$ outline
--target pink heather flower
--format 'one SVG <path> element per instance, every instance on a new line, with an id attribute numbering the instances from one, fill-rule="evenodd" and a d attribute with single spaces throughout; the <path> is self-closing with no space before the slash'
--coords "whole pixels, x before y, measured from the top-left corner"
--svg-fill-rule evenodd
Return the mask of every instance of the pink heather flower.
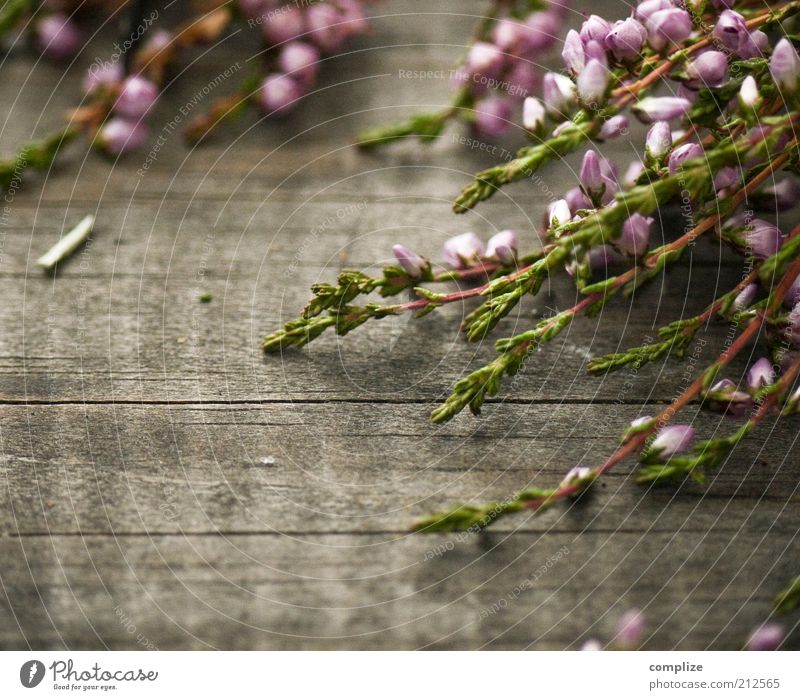
<path id="1" fill-rule="evenodd" d="M 704 52 L 688 64 L 686 72 L 689 77 L 693 81 L 693 85 L 698 85 L 701 87 L 717 87 L 723 84 L 726 77 L 728 64 L 726 54 L 720 51 L 709 50 Z"/>
<path id="2" fill-rule="evenodd" d="M 621 261 L 620 255 L 610 245 L 604 244 L 590 249 L 587 257 L 589 266 L 593 270 L 607 270 L 608 268 L 617 264 Z"/>
<path id="3" fill-rule="evenodd" d="M 617 242 L 617 246 L 623 253 L 636 258 L 641 257 L 648 249 L 650 234 L 650 227 L 654 220 L 652 217 L 645 217 L 638 213 L 635 213 L 627 219 L 623 225 L 621 235 Z"/>
<path id="4" fill-rule="evenodd" d="M 667 96 L 663 97 L 647 97 L 641 100 L 634 105 L 633 110 L 639 119 L 647 123 L 655 121 L 667 121 L 685 116 L 691 106 L 691 101 L 682 97 L 676 97 Z"/>
<path id="5" fill-rule="evenodd" d="M 395 244 L 392 249 L 395 257 L 402 268 L 413 278 L 420 278 L 424 270 L 430 266 L 427 260 L 402 244 Z"/>
<path id="6" fill-rule="evenodd" d="M 545 108 L 541 101 L 535 97 L 527 97 L 523 104 L 523 124 L 524 128 L 534 133 L 540 130 L 545 122 Z"/>
<path id="7" fill-rule="evenodd" d="M 674 7 L 673 3 L 669 0 L 645 0 L 639 3 L 635 10 L 634 15 L 640 22 L 646 24 L 647 22 L 654 13 L 660 10 L 668 9 Z"/>
<path id="8" fill-rule="evenodd" d="M 658 51 L 668 47 L 672 44 L 679 44 L 690 36 L 692 29 L 691 17 L 685 10 L 672 7 L 654 12 L 645 23 L 648 33 L 648 41 L 653 48 Z"/>
<path id="9" fill-rule="evenodd" d="M 482 243 L 475 233 L 471 232 L 467 232 L 453 237 L 447 240 L 443 247 L 443 258 L 448 264 L 457 269 L 467 268 L 475 265 L 484 254 L 484 248 Z"/>
<path id="10" fill-rule="evenodd" d="M 600 160 L 598 155 L 595 151 L 590 149 L 584 155 L 580 169 L 579 176 L 580 183 L 584 190 L 591 198 L 598 197 L 602 194 L 604 187 L 600 165 Z"/>
<path id="11" fill-rule="evenodd" d="M 627 132 L 629 125 L 629 121 L 626 115 L 615 115 L 604 122 L 598 135 L 598 140 L 605 140 L 612 139 Z"/>
<path id="12" fill-rule="evenodd" d="M 782 625 L 775 623 L 766 623 L 755 630 L 751 635 L 746 646 L 747 650 L 752 651 L 772 651 L 778 649 L 785 637 L 785 631 Z"/>
<path id="13" fill-rule="evenodd" d="M 561 486 L 567 486 L 576 481 L 581 481 L 589 477 L 592 472 L 591 468 L 583 466 L 575 466 L 568 470 L 568 471 L 560 483 Z"/>
<path id="14" fill-rule="evenodd" d="M 752 255 L 759 259 L 765 259 L 775 254 L 780 248 L 782 244 L 782 236 L 780 230 L 774 225 L 765 220 L 756 218 L 751 221 L 747 231 L 745 233 L 745 242 Z"/>
<path id="15" fill-rule="evenodd" d="M 585 43 L 591 41 L 595 41 L 603 43 L 611 30 L 611 26 L 609 22 L 600 16 L 592 14 L 588 19 L 583 22 L 579 35 L 580 39 Z"/>
<path id="16" fill-rule="evenodd" d="M 267 76 L 259 89 L 258 100 L 259 105 L 266 114 L 274 114 L 279 115 L 284 114 L 291 110 L 303 94 L 303 90 L 300 84 L 287 75 L 280 73 L 272 73 Z"/>
<path id="17" fill-rule="evenodd" d="M 661 459 L 667 459 L 688 449 L 694 440 L 695 430 L 689 425 L 676 425 L 663 428 L 658 434 L 651 444 L 651 448 Z"/>
<path id="18" fill-rule="evenodd" d="M 734 416 L 741 416 L 751 407 L 753 402 L 751 397 L 748 393 L 738 390 L 737 385 L 731 380 L 726 378 L 721 380 L 713 385 L 705 394 L 704 399 L 707 405 L 716 410 L 730 414 Z"/>
<path id="19" fill-rule="evenodd" d="M 312 5 L 305 10 L 305 19 L 309 33 L 308 39 L 328 53 L 338 50 L 347 38 L 349 32 L 346 24 L 342 23 L 344 19 L 337 8 L 328 3 L 320 3 Z"/>
<path id="20" fill-rule="evenodd" d="M 608 68 L 596 59 L 592 59 L 586 65 L 577 77 L 577 91 L 580 98 L 587 106 L 596 107 L 601 106 L 605 101 L 606 92 L 609 84 L 610 76 Z"/>
<path id="21" fill-rule="evenodd" d="M 793 93 L 797 90 L 800 73 L 800 57 L 792 44 L 787 38 L 783 38 L 776 45 L 771 56 L 769 66 L 771 75 L 776 84 L 783 90 Z"/>
<path id="22" fill-rule="evenodd" d="M 564 43 L 561 55 L 565 65 L 573 74 L 577 75 L 583 70 L 585 63 L 584 45 L 578 33 L 574 30 L 570 30 L 567 34 Z"/>
<path id="23" fill-rule="evenodd" d="M 474 129 L 478 135 L 493 138 L 498 138 L 506 134 L 512 125 L 512 105 L 507 99 L 492 96 L 483 99 L 475 104 L 475 114 Z"/>
<path id="24" fill-rule="evenodd" d="M 591 202 L 586 197 L 583 191 L 579 186 L 571 189 L 564 195 L 564 199 L 567 203 L 570 212 L 576 212 L 581 209 L 591 209 Z"/>
<path id="25" fill-rule="evenodd" d="M 174 38 L 171 32 L 163 29 L 159 29 L 152 32 L 149 36 L 144 45 L 144 48 L 153 55 L 168 47 L 172 42 Z"/>
<path id="26" fill-rule="evenodd" d="M 57 60 L 68 60 L 78 53 L 82 45 L 82 36 L 74 22 L 65 15 L 60 13 L 55 13 L 43 18 L 35 27 L 37 44 L 46 55 Z"/>
<path id="27" fill-rule="evenodd" d="M 574 101 L 576 96 L 576 88 L 574 83 L 566 76 L 562 74 L 549 72 L 544 75 L 543 80 L 543 98 L 546 109 L 549 113 L 563 118 Z"/>
<path id="28" fill-rule="evenodd" d="M 738 94 L 739 102 L 743 107 L 752 109 L 756 107 L 760 101 L 760 95 L 757 83 L 756 82 L 752 75 L 748 75 L 743 81 Z"/>
<path id="29" fill-rule="evenodd" d="M 515 232 L 511 230 L 504 230 L 499 232 L 490 238 L 487 244 L 485 258 L 494 259 L 505 265 L 511 265 L 515 262 L 518 245 L 517 237 Z"/>
<path id="30" fill-rule="evenodd" d="M 742 184 L 742 174 L 739 168 L 732 166 L 724 166 L 718 170 L 714 180 L 714 187 L 717 192 L 734 185 Z"/>
<path id="31" fill-rule="evenodd" d="M 652 416 L 648 415 L 638 417 L 630 422 L 630 428 L 636 430 L 643 427 L 648 424 L 653 420 Z"/>
<path id="32" fill-rule="evenodd" d="M 687 143 L 673 150 L 670 154 L 668 160 L 668 169 L 670 174 L 675 174 L 683 165 L 686 161 L 704 157 L 703 147 L 695 143 Z"/>
<path id="33" fill-rule="evenodd" d="M 313 45 L 300 41 L 293 41 L 284 45 L 281 49 L 277 63 L 280 70 L 308 87 L 313 83 L 317 73 L 320 56 L 320 51 Z"/>
<path id="34" fill-rule="evenodd" d="M 626 186 L 633 187 L 646 168 L 643 162 L 639 160 L 630 162 L 623 176 L 623 182 Z"/>
<path id="35" fill-rule="evenodd" d="M 787 291 L 786 295 L 784 298 L 784 306 L 793 307 L 799 303 L 800 303 L 800 275 L 797 276 Z"/>
<path id="36" fill-rule="evenodd" d="M 536 90 L 539 82 L 539 75 L 536 66 L 532 63 L 523 59 L 518 59 L 511 68 L 505 75 L 505 80 L 508 84 L 507 91 L 509 95 L 518 99 Z"/>
<path id="37" fill-rule="evenodd" d="M 149 138 L 149 129 L 145 123 L 132 121 L 119 117 L 108 119 L 99 131 L 96 142 L 108 153 L 112 155 L 121 155 L 138 149 L 144 146 Z"/>
<path id="38" fill-rule="evenodd" d="M 638 645 L 645 633 L 645 619 L 643 613 L 639 610 L 634 608 L 624 613 L 619 619 L 617 625 L 616 637 L 615 638 L 619 645 L 626 648 L 632 648 Z"/>
<path id="39" fill-rule="evenodd" d="M 605 46 L 618 62 L 628 62 L 638 60 L 641 54 L 641 50 L 647 35 L 645 27 L 636 19 L 629 17 L 628 19 L 616 21 L 605 39 Z"/>
<path id="40" fill-rule="evenodd" d="M 586 64 L 591 60 L 595 60 L 601 63 L 607 68 L 608 66 L 608 59 L 604 45 L 599 42 L 594 40 L 590 40 L 584 44 L 584 53 Z"/>
<path id="41" fill-rule="evenodd" d="M 761 57 L 768 51 L 769 45 L 769 41 L 768 36 L 762 31 L 757 30 L 745 33 L 741 36 L 739 45 L 736 51 L 740 58 L 747 59 Z"/>
<path id="42" fill-rule="evenodd" d="M 764 387 L 775 383 L 775 370 L 773 364 L 769 358 L 762 357 L 751 366 L 747 373 L 747 384 L 748 388 L 751 392 L 755 392 Z"/>
<path id="43" fill-rule="evenodd" d="M 645 146 L 647 155 L 654 160 L 660 160 L 669 150 L 672 146 L 672 138 L 670 126 L 667 121 L 656 121 L 647 133 Z"/>
<path id="44" fill-rule="evenodd" d="M 525 55 L 535 54 L 549 49 L 555 44 L 562 25 L 562 20 L 559 16 L 557 4 L 550 3 L 550 9 L 545 11 L 538 11 L 529 15 L 525 21 L 529 32 L 525 40 Z"/>
<path id="45" fill-rule="evenodd" d="M 110 87 L 120 82 L 124 76 L 124 72 L 122 66 L 118 63 L 104 62 L 101 64 L 92 64 L 85 74 L 82 85 L 84 92 L 87 94 L 91 93 L 98 89 Z"/>
<path id="46" fill-rule="evenodd" d="M 732 51 L 737 51 L 743 35 L 747 35 L 747 30 L 744 18 L 739 13 L 729 10 L 725 10 L 721 12 L 713 31 L 713 37 L 723 44 L 726 47 Z"/>
<path id="47" fill-rule="evenodd" d="M 499 77 L 505 65 L 506 57 L 501 49 L 494 45 L 487 42 L 476 42 L 470 49 L 467 60 L 467 68 L 471 73 L 483 76 L 490 79 Z"/>
<path id="48" fill-rule="evenodd" d="M 769 199 L 770 208 L 776 208 L 780 210 L 789 209 L 793 208 L 800 199 L 800 183 L 794 176 L 788 176 L 776 184 L 763 188 L 761 193 Z"/>
<path id="49" fill-rule="evenodd" d="M 135 75 L 125 79 L 114 107 L 115 112 L 130 119 L 139 119 L 144 116 L 151 110 L 159 96 L 159 90 L 156 84 L 138 75 Z"/>
<path id="50" fill-rule="evenodd" d="M 742 311 L 750 307 L 756 297 L 758 290 L 758 286 L 755 282 L 746 286 L 735 298 L 731 307 L 736 311 Z"/>
<path id="51" fill-rule="evenodd" d="M 572 217 L 572 214 L 568 205 L 565 199 L 560 199 L 551 203 L 548 207 L 548 221 L 550 227 L 554 227 L 561 226 L 569 222 Z"/>
<path id="52" fill-rule="evenodd" d="M 279 12 L 275 12 L 265 15 L 266 20 L 261 24 L 263 36 L 269 45 L 278 45 L 293 40 L 305 31 L 305 24 L 303 12 L 298 7 L 288 7 Z"/>

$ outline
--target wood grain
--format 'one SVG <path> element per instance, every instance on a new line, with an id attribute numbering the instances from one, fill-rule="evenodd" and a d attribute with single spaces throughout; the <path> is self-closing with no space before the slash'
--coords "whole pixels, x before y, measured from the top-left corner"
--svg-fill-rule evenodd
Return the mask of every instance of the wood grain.
<path id="1" fill-rule="evenodd" d="M 72 144 L 63 163 L 15 194 L 0 227 L 0 472 L 0 648 L 210 648 L 242 649 L 575 648 L 590 636 L 609 641 L 620 611 L 641 606 L 650 622 L 645 648 L 736 648 L 768 614 L 772 595 L 798 571 L 798 421 L 768 422 L 705 485 L 646 489 L 635 485 L 633 465 L 625 462 L 588 496 L 537 517 L 518 514 L 484 535 L 409 535 L 408 525 L 423 515 L 464 502 L 504 499 L 523 487 L 556 483 L 568 468 L 609 454 L 626 422 L 665 403 L 687 374 L 686 364 L 671 360 L 601 378 L 586 377 L 586 358 L 643 342 L 661 324 L 696 312 L 742 275 L 741 263 L 710 237 L 695 246 L 685 264 L 632 299 L 616 298 L 597 319 L 581 319 L 529 362 L 479 419 L 465 414 L 438 428 L 426 418 L 460 375 L 493 357 L 492 340 L 469 346 L 456 330 L 470 306 L 456 305 L 414 322 L 402 317 L 369 324 L 345 338 L 325 337 L 304 351 L 264 358 L 259 338 L 299 312 L 314 281 L 332 281 L 340 269 L 388 262 L 392 243 L 402 240 L 434 260 L 445 237 L 469 229 L 483 235 L 514 227 L 532 248 L 545 203 L 575 184 L 580 154 L 544 171 L 542 183 L 520 182 L 461 218 L 450 213 L 450 200 L 472 173 L 499 160 L 453 130 L 429 149 L 410 143 L 366 155 L 348 145 L 358 129 L 447 102 L 447 80 L 403 80 L 399 71 L 451 67 L 480 3 L 389 0 L 379 7 L 378 32 L 326 66 L 323 86 L 290 119 L 266 124 L 251 114 L 201 148 L 190 150 L 173 134 L 143 177 L 139 154 L 116 164 Z M 55 126 L 72 101 L 81 70 L 36 63 L 24 52 L 11 52 L 1 66 L 0 150 Z M 252 37 L 236 36 L 197 58 L 170 86 L 152 121 L 156 134 L 203 83 L 258 46 Z M 85 213 L 97 213 L 93 241 L 51 276 L 40 274 L 33 261 Z M 545 315 L 574 303 L 574 290 L 556 278 L 537 299 L 525 301 L 496 331 L 499 336 L 520 332 Z M 701 412 L 693 403 L 685 415 L 706 438 L 730 429 L 731 420 Z M 700 332 L 696 361 L 709 361 L 730 330 L 722 323 Z M 643 128 L 634 125 L 630 139 L 602 145 L 603 153 L 626 163 Z M 659 228 L 668 239 L 681 224 L 666 211 Z M 104 52 L 114 35 L 101 32 L 88 53 Z M 738 379 L 752 358 L 744 357 L 730 371 Z M 627 15 L 608 1 L 608 15 Z"/>

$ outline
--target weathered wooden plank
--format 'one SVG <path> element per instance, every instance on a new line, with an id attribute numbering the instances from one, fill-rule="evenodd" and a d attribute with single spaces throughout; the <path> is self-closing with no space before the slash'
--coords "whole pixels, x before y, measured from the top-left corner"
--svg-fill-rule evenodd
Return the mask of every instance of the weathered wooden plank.
<path id="1" fill-rule="evenodd" d="M 664 649 L 737 648 L 768 613 L 772 592 L 783 583 L 784 569 L 798 556 L 797 544 L 777 535 L 766 548 L 761 534 L 746 528 L 737 533 L 646 533 L 518 534 L 454 540 L 448 537 L 343 536 L 125 537 L 120 538 L 74 537 L 4 538 L 0 541 L 4 600 L 0 610 L 0 647 L 57 649 L 104 648 L 218 648 L 239 649 L 574 648 L 589 637 L 612 638 L 616 617 L 630 605 L 643 608 L 650 624 L 646 647 Z"/>
<path id="2" fill-rule="evenodd" d="M 419 517 L 462 502 L 505 500 L 524 487 L 555 485 L 572 465 L 595 463 L 613 450 L 622 428 L 636 412 L 615 407 L 566 404 L 490 405 L 480 420 L 465 416 L 438 428 L 427 424 L 427 410 L 415 405 L 322 402 L 214 405 L 69 405 L 5 406 L 0 417 L 4 479 L 8 486 L 0 516 L 0 532 L 152 532 L 402 531 Z M 597 528 L 635 530 L 684 528 L 695 532 L 736 530 L 749 518 L 752 527 L 780 529 L 789 536 L 800 524 L 795 489 L 800 473 L 800 448 L 792 431 L 786 424 L 771 436 L 771 422 L 760 434 L 738 447 L 707 487 L 642 489 L 633 482 L 631 464 L 622 465 L 580 508 L 554 509 L 535 519 L 521 516 L 498 522 L 499 529 L 527 527 L 539 530 Z M 726 434 L 735 428 L 730 419 L 689 411 L 687 417 L 703 437 Z"/>

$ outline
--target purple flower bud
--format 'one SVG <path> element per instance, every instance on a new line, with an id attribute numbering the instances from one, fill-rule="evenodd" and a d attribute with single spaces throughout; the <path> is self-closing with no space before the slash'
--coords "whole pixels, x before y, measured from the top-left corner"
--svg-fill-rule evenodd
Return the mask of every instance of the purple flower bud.
<path id="1" fill-rule="evenodd" d="M 279 12 L 271 12 L 264 16 L 266 20 L 261 24 L 263 36 L 269 45 L 278 45 L 293 40 L 305 31 L 305 25 L 304 16 L 300 9 L 296 7 L 287 6 Z"/>
<path id="2" fill-rule="evenodd" d="M 790 286 L 784 299 L 784 306 L 793 307 L 799 303 L 800 303 L 800 275 L 798 275 Z"/>
<path id="3" fill-rule="evenodd" d="M 630 428 L 635 430 L 640 428 L 644 426 L 652 421 L 652 416 L 648 415 L 638 417 L 630 422 Z"/>
<path id="4" fill-rule="evenodd" d="M 675 455 L 688 449 L 694 440 L 695 430 L 689 425 L 675 425 L 673 426 L 668 426 L 662 429 L 651 444 L 651 449 L 657 454 L 659 458 L 667 459 Z"/>
<path id="5" fill-rule="evenodd" d="M 572 217 L 572 214 L 568 205 L 565 199 L 561 199 L 551 203 L 548 207 L 548 219 L 550 227 L 554 227 L 561 226 L 569 222 Z"/>
<path id="6" fill-rule="evenodd" d="M 665 96 L 667 97 L 648 97 L 640 101 L 634 105 L 633 110 L 639 119 L 647 123 L 655 121 L 667 121 L 685 116 L 691 106 L 691 102 L 687 98 Z"/>
<path id="7" fill-rule="evenodd" d="M 632 648 L 638 645 L 645 632 L 645 620 L 642 612 L 637 609 L 631 609 L 623 614 L 618 621 L 615 639 L 621 647 Z"/>
<path id="8" fill-rule="evenodd" d="M 123 118 L 117 117 L 108 120 L 99 131 L 96 142 L 107 152 L 112 155 L 121 155 L 138 149 L 144 146 L 149 138 L 149 129 L 145 123 L 130 121 Z"/>
<path id="9" fill-rule="evenodd" d="M 505 265 L 512 265 L 515 261 L 518 245 L 517 237 L 515 232 L 511 230 L 503 230 L 491 237 L 488 242 L 486 250 L 486 257 L 490 259 L 495 259 Z"/>
<path id="10" fill-rule="evenodd" d="M 508 18 L 501 19 L 495 24 L 492 34 L 493 43 L 506 53 L 518 56 L 528 57 L 549 47 L 554 41 L 559 28 L 550 12 L 538 12 L 532 14 L 523 22 Z"/>
<path id="11" fill-rule="evenodd" d="M 617 246 L 623 253 L 636 258 L 641 257 L 648 249 L 650 234 L 650 227 L 654 220 L 652 217 L 645 217 L 638 213 L 635 213 L 627 219 L 623 225 L 621 234 L 617 242 Z"/>
<path id="12" fill-rule="evenodd" d="M 776 84 L 783 90 L 793 93 L 797 90 L 800 73 L 800 59 L 796 50 L 788 39 L 783 38 L 776 45 L 771 56 L 769 65 L 771 74 Z"/>
<path id="13" fill-rule="evenodd" d="M 665 121 L 656 121 L 649 130 L 646 136 L 646 152 L 648 156 L 656 160 L 660 160 L 662 156 L 666 154 L 672 146 L 672 139 L 670 125 Z"/>
<path id="14" fill-rule="evenodd" d="M 752 75 L 748 75 L 742 83 L 739 93 L 739 102 L 743 107 L 751 109 L 757 107 L 761 99 L 757 83 L 756 82 Z"/>
<path id="15" fill-rule="evenodd" d="M 453 267 L 457 269 L 466 268 L 475 265 L 484 254 L 484 248 L 482 243 L 475 233 L 471 232 L 467 232 L 453 237 L 447 240 L 443 247 L 443 256 L 445 261 Z"/>
<path id="16" fill-rule="evenodd" d="M 138 75 L 135 75 L 125 79 L 114 107 L 115 111 L 123 116 L 134 120 L 139 119 L 147 114 L 155 104 L 159 94 L 158 85 Z"/>
<path id="17" fill-rule="evenodd" d="M 524 100 L 523 107 L 523 124 L 524 128 L 534 133 L 540 130 L 545 122 L 545 108 L 541 101 L 535 97 L 528 97 Z"/>
<path id="18" fill-rule="evenodd" d="M 539 82 L 539 75 L 536 66 L 532 63 L 524 59 L 518 59 L 507 73 L 504 80 L 507 84 L 507 91 L 509 95 L 518 99 L 528 94 L 537 90 Z"/>
<path id="19" fill-rule="evenodd" d="M 766 623 L 754 631 L 751 635 L 746 646 L 747 650 L 752 651 L 774 651 L 780 646 L 785 637 L 785 632 L 783 626 L 777 623 Z"/>
<path id="20" fill-rule="evenodd" d="M 744 18 L 738 13 L 728 10 L 724 10 L 720 15 L 713 31 L 713 37 L 719 41 L 726 47 L 732 51 L 737 51 L 742 37 L 747 34 L 747 29 Z"/>
<path id="21" fill-rule="evenodd" d="M 639 3 L 635 10 L 635 17 L 642 23 L 646 24 L 647 22 L 654 13 L 660 10 L 668 9 L 674 7 L 673 3 L 669 0 L 645 0 Z"/>
<path id="22" fill-rule="evenodd" d="M 731 307 L 736 311 L 742 311 L 750 307 L 758 292 L 758 285 L 755 283 L 751 283 L 744 288 L 735 298 Z"/>
<path id="23" fill-rule="evenodd" d="M 349 33 L 347 25 L 343 23 L 343 18 L 338 9 L 329 3 L 319 3 L 312 5 L 305 10 L 305 19 L 309 33 L 308 38 L 324 51 L 330 53 L 339 49 L 343 44 Z"/>
<path id="24" fill-rule="evenodd" d="M 624 115 L 616 115 L 605 121 L 602 126 L 598 135 L 598 140 L 605 140 L 612 139 L 627 132 L 629 125 L 628 118 Z"/>
<path id="25" fill-rule="evenodd" d="M 591 59 L 586 65 L 577 77 L 577 92 L 583 102 L 590 107 L 599 107 L 605 102 L 605 98 L 609 83 L 610 75 L 607 67 L 597 60 Z"/>
<path id="26" fill-rule="evenodd" d="M 611 26 L 609 22 L 600 16 L 592 14 L 588 19 L 583 22 L 579 35 L 581 40 L 585 43 L 592 41 L 596 41 L 602 44 L 611 30 Z"/>
<path id="27" fill-rule="evenodd" d="M 714 189 L 718 192 L 724 189 L 732 186 L 741 184 L 742 180 L 741 170 L 739 168 L 732 166 L 724 166 L 718 170 L 714 180 Z"/>
<path id="28" fill-rule="evenodd" d="M 589 265 L 592 270 L 606 270 L 610 267 L 617 264 L 621 261 L 620 255 L 610 245 L 604 244 L 590 249 L 587 257 Z"/>
<path id="29" fill-rule="evenodd" d="M 490 79 L 498 78 L 504 67 L 506 58 L 502 50 L 496 46 L 487 42 L 476 42 L 470 50 L 467 60 L 467 68 L 472 73 Z"/>
<path id="30" fill-rule="evenodd" d="M 510 102 L 503 98 L 493 96 L 482 99 L 475 104 L 474 127 L 476 134 L 483 137 L 498 138 L 506 134 L 512 125 L 512 107 Z"/>
<path id="31" fill-rule="evenodd" d="M 424 270 L 430 266 L 427 260 L 402 244 L 397 244 L 393 246 L 393 253 L 398 262 L 405 271 L 413 278 L 420 278 Z"/>
<path id="32" fill-rule="evenodd" d="M 630 188 L 634 186 L 645 169 L 644 163 L 638 160 L 630 162 L 623 177 L 623 183 Z"/>
<path id="33" fill-rule="evenodd" d="M 774 225 L 762 219 L 755 218 L 751 221 L 747 231 L 745 233 L 745 243 L 751 255 L 759 259 L 765 259 L 777 253 L 782 244 L 782 235 L 779 229 Z"/>
<path id="34" fill-rule="evenodd" d="M 124 76 L 124 72 L 122 66 L 118 63 L 104 62 L 100 64 L 92 64 L 85 75 L 82 85 L 84 92 L 87 94 L 91 93 L 100 88 L 108 88 L 120 82 Z"/>
<path id="35" fill-rule="evenodd" d="M 760 192 L 768 198 L 769 208 L 782 210 L 793 208 L 800 200 L 800 183 L 794 176 L 788 176 L 776 184 L 763 188 L 764 189 Z"/>
<path id="36" fill-rule="evenodd" d="M 731 380 L 726 378 L 714 384 L 704 395 L 704 401 L 706 405 L 713 409 L 736 416 L 741 416 L 751 407 L 753 402 L 751 397 L 748 393 L 738 390 L 737 385 Z"/>
<path id="37" fill-rule="evenodd" d="M 279 69 L 307 87 L 311 85 L 315 79 L 320 58 L 320 51 L 313 45 L 300 41 L 292 41 L 282 47 L 277 61 Z"/>
<path id="38" fill-rule="evenodd" d="M 35 27 L 37 44 L 45 54 L 57 60 L 68 60 L 78 53 L 82 45 L 82 39 L 81 34 L 74 22 L 65 15 L 60 13 L 56 13 L 43 18 Z"/>
<path id="39" fill-rule="evenodd" d="M 670 174 L 674 174 L 683 166 L 686 161 L 704 157 L 703 147 L 695 143 L 687 143 L 673 150 L 670 154 L 668 160 L 668 169 Z"/>
<path id="40" fill-rule="evenodd" d="M 751 366 L 747 373 L 747 384 L 748 388 L 751 392 L 755 392 L 764 387 L 775 383 L 775 370 L 773 364 L 769 358 L 762 357 Z"/>
<path id="41" fill-rule="evenodd" d="M 617 192 L 619 191 L 619 186 L 617 180 L 604 175 L 602 177 L 604 189 L 600 199 L 601 205 L 606 205 L 613 201 Z"/>
<path id="42" fill-rule="evenodd" d="M 741 59 L 749 59 L 759 57 L 763 57 L 769 46 L 769 41 L 767 35 L 759 30 L 751 32 L 746 32 L 742 34 L 736 52 Z"/>
<path id="43" fill-rule="evenodd" d="M 267 76 L 259 89 L 258 100 L 259 105 L 266 114 L 282 115 L 290 111 L 303 94 L 303 90 L 300 84 L 287 75 L 280 73 L 272 73 Z"/>
<path id="44" fill-rule="evenodd" d="M 648 35 L 648 41 L 653 48 L 658 51 L 668 47 L 672 44 L 679 44 L 690 36 L 692 29 L 691 16 L 685 10 L 672 7 L 656 11 L 649 18 L 646 24 Z"/>
<path id="45" fill-rule="evenodd" d="M 585 63 L 584 45 L 578 33 L 574 30 L 570 30 L 567 34 L 564 43 L 562 53 L 562 58 L 569 71 L 576 75 L 583 70 Z"/>
<path id="46" fill-rule="evenodd" d="M 600 169 L 600 160 L 598 155 L 595 151 L 590 149 L 585 154 L 583 158 L 579 174 L 579 180 L 585 192 L 592 198 L 600 196 L 603 192 L 604 186 Z"/>
<path id="47" fill-rule="evenodd" d="M 615 162 L 605 157 L 601 157 L 599 161 L 600 166 L 600 170 L 603 176 L 615 182 L 618 180 L 618 168 Z"/>
<path id="48" fill-rule="evenodd" d="M 545 106 L 548 112 L 556 116 L 565 116 L 570 105 L 574 102 L 576 94 L 576 88 L 574 83 L 565 75 L 553 72 L 544 74 L 543 81 L 543 98 Z"/>
<path id="49" fill-rule="evenodd" d="M 591 468 L 583 466 L 575 466 L 568 470 L 568 471 L 562 480 L 560 484 L 562 487 L 571 485 L 575 482 L 579 482 L 589 477 L 592 472 Z"/>
<path id="50" fill-rule="evenodd" d="M 647 32 L 643 25 L 633 17 L 617 21 L 605 39 L 605 46 L 618 62 L 627 62 L 639 60 L 642 47 L 647 36 Z"/>
<path id="51" fill-rule="evenodd" d="M 583 191 L 579 186 L 571 189 L 565 194 L 564 199 L 567 203 L 570 212 L 576 212 L 581 209 L 591 209 L 591 202 L 586 197 Z"/>
<path id="52" fill-rule="evenodd" d="M 553 46 L 561 29 L 562 21 L 553 3 L 549 3 L 551 9 L 532 13 L 525 21 L 530 33 L 526 36 L 526 55 L 547 50 Z"/>
<path id="53" fill-rule="evenodd" d="M 591 60 L 597 60 L 606 67 L 608 67 L 608 59 L 604 45 L 596 41 L 592 40 L 585 44 L 584 49 L 584 53 L 586 64 Z"/>
<path id="54" fill-rule="evenodd" d="M 702 87 L 717 87 L 723 84 L 725 80 L 727 72 L 727 57 L 723 52 L 717 51 L 705 51 L 687 65 L 686 73 L 693 82 L 693 85 L 698 85 Z"/>

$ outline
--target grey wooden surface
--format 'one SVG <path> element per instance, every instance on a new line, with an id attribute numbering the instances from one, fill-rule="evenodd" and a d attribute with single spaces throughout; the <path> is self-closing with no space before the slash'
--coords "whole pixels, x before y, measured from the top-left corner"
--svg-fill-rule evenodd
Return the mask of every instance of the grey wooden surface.
<path id="1" fill-rule="evenodd" d="M 472 172 L 498 159 L 460 142 L 453 130 L 430 149 L 408 143 L 379 154 L 361 154 L 348 145 L 356 130 L 447 99 L 447 81 L 401 79 L 398 70 L 450 68 L 480 3 L 392 1 L 379 6 L 376 32 L 347 56 L 329 60 L 321 87 L 292 118 L 274 124 L 245 119 L 206 146 L 189 152 L 174 134 L 143 178 L 140 154 L 115 164 L 73 145 L 62 165 L 14 195 L 0 229 L 0 471 L 4 485 L 0 513 L 0 648 L 367 648 L 575 648 L 588 637 L 611 638 L 617 616 L 628 607 L 641 607 L 650 623 L 645 648 L 737 648 L 769 611 L 771 597 L 798 568 L 798 423 L 768 424 L 703 487 L 642 489 L 632 481 L 633 464 L 622 464 L 586 499 L 537 517 L 522 515 L 503 521 L 485 535 L 410 535 L 407 528 L 417 517 L 458 502 L 504 498 L 529 484 L 553 484 L 571 466 L 608 455 L 625 423 L 669 400 L 686 367 L 672 361 L 598 380 L 585 376 L 586 357 L 646 339 L 657 323 L 692 313 L 742 269 L 712 243 L 698 243 L 688 268 L 655 283 L 633 303 L 620 298 L 597 319 L 580 321 L 539 353 L 505 395 L 488 403 L 480 419 L 465 415 L 437 428 L 426 417 L 459 375 L 492 356 L 491 342 L 470 347 L 456 333 L 466 308 L 450 308 L 417 322 L 393 318 L 279 357 L 262 358 L 258 339 L 299 310 L 313 281 L 334 279 L 338 269 L 388 260 L 392 242 L 403 241 L 435 259 L 443 238 L 470 228 L 483 235 L 512 226 L 531 247 L 547 196 L 573 186 L 575 158 L 545 171 L 542 186 L 520 183 L 461 219 L 449 213 L 449 200 Z M 3 59 L 0 148 L 53 126 L 72 100 L 79 70 L 34 63 L 19 51 Z M 210 76 L 253 54 L 255 43 L 239 34 L 197 60 L 171 87 L 152 122 L 157 132 Z M 33 261 L 68 227 L 89 211 L 97 214 L 96 236 L 52 278 L 40 274 Z M 556 281 L 501 325 L 500 334 L 527 327 L 536 316 L 570 305 L 574 293 Z M 730 428 L 730 422 L 690 407 L 686 416 L 705 437 Z M 711 328 L 702 335 L 701 361 L 723 344 L 727 328 Z M 626 162 L 635 146 L 624 140 L 603 149 Z M 113 33 L 96 38 L 91 48 L 103 52 Z"/>

